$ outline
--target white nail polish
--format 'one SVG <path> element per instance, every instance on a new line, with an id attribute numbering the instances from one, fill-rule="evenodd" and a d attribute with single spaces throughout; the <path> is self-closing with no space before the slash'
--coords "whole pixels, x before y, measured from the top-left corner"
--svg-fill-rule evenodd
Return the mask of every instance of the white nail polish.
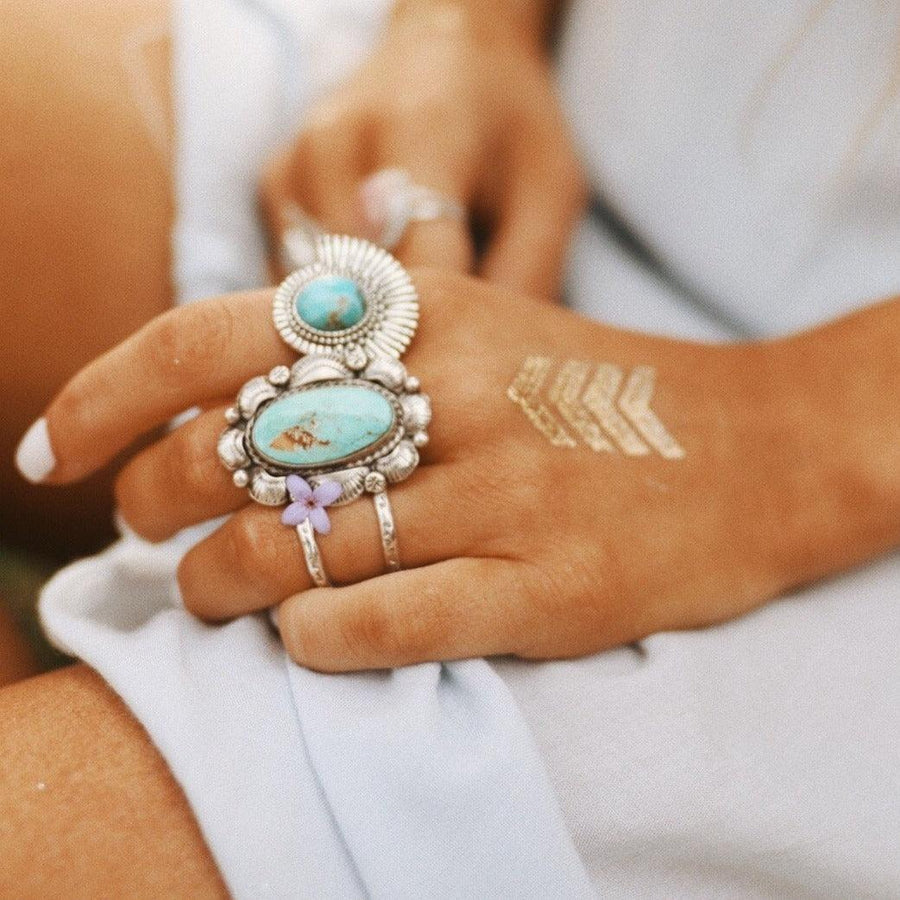
<path id="1" fill-rule="evenodd" d="M 43 482 L 56 466 L 56 459 L 50 442 L 46 419 L 42 417 L 31 425 L 21 440 L 16 451 L 15 458 L 16 466 L 25 479 L 33 483 Z"/>

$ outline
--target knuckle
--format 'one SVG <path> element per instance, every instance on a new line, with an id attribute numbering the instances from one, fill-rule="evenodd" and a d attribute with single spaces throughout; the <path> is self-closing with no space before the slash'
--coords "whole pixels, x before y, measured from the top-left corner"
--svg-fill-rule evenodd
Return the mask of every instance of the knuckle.
<path id="1" fill-rule="evenodd" d="M 271 529 L 261 515 L 255 515 L 256 510 L 250 510 L 246 514 L 235 517 L 228 523 L 226 556 L 244 578 L 253 581 L 258 581 L 267 574 L 279 572 L 283 567 Z"/>
<path id="2" fill-rule="evenodd" d="M 302 600 L 285 603 L 279 608 L 279 631 L 286 651 L 291 659 L 298 664 L 321 671 L 330 671 L 336 668 L 333 661 L 327 636 L 320 627 L 306 614 Z"/>
<path id="3" fill-rule="evenodd" d="M 460 306 L 466 296 L 479 289 L 478 283 L 473 279 L 457 272 L 433 267 L 412 267 L 409 274 L 419 294 L 423 307 L 427 307 L 428 315 L 445 316 Z"/>
<path id="4" fill-rule="evenodd" d="M 151 493 L 148 489 L 147 473 L 140 456 L 123 469 L 115 479 L 113 487 L 114 500 L 118 514 L 136 534 L 150 541 L 156 541 L 168 535 L 157 533 L 153 527 L 150 500 Z"/>
<path id="5" fill-rule="evenodd" d="M 347 143 L 355 124 L 354 118 L 347 114 L 342 113 L 329 118 L 316 120 L 308 124 L 301 143 L 301 155 L 312 162 L 326 163 L 332 150 Z"/>
<path id="6" fill-rule="evenodd" d="M 205 370 L 211 361 L 221 358 L 231 345 L 235 331 L 234 315 L 227 304 L 220 302 L 207 302 L 169 312 L 158 318 L 151 326 L 147 338 L 149 349 L 150 364 L 163 378 L 178 382 L 188 373 L 194 373 Z"/>
<path id="7" fill-rule="evenodd" d="M 340 93 L 318 103 L 307 114 L 299 143 L 308 142 L 326 141 L 345 136 L 348 125 L 353 125 L 363 117 L 363 109 L 355 99 Z"/>
<path id="8" fill-rule="evenodd" d="M 179 440 L 178 452 L 172 454 L 172 464 L 174 468 L 166 484 L 177 486 L 200 500 L 217 496 L 222 485 L 224 470 L 215 454 L 210 453 L 210 446 L 205 434 L 198 429 L 192 429 Z"/>
<path id="9" fill-rule="evenodd" d="M 341 626 L 342 637 L 352 655 L 367 660 L 378 660 L 386 662 L 397 658 L 406 649 L 405 636 L 400 624 L 400 617 L 393 614 L 385 603 L 378 601 L 371 601 L 361 605 Z"/>

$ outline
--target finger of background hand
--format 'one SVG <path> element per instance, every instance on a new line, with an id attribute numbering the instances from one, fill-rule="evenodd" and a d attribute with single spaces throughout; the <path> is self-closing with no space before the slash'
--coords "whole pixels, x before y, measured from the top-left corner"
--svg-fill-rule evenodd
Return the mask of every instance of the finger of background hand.
<path id="1" fill-rule="evenodd" d="M 471 195 L 474 163 L 470 155 L 475 152 L 444 130 L 429 129 L 419 122 L 395 123 L 386 127 L 379 141 L 379 168 L 399 168 L 407 171 L 415 184 L 427 188 L 467 206 Z M 431 221 L 410 223 L 398 244 L 392 251 L 403 264 L 409 266 L 435 266 L 461 272 L 470 272 L 474 258 L 474 251 L 467 223 L 451 216 Z"/>
<path id="2" fill-rule="evenodd" d="M 122 517 L 137 534 L 151 541 L 165 540 L 183 528 L 239 509 L 248 503 L 247 491 L 234 485 L 231 475 L 220 462 L 216 450 L 218 438 L 226 426 L 224 415 L 226 407 L 222 406 L 206 412 L 184 424 L 130 460 L 118 476 L 115 488 L 117 507 Z"/>
<path id="3" fill-rule="evenodd" d="M 278 364 L 290 364 L 296 357 L 279 337 L 271 322 L 271 292 L 265 291 L 220 297 L 172 310 L 160 316 L 75 375 L 51 403 L 45 414 L 56 465 L 46 481 L 65 482 L 80 478 L 99 468 L 143 433 L 190 406 L 233 395 L 246 380 Z"/>
<path id="4" fill-rule="evenodd" d="M 283 181 L 289 200 L 297 203 L 327 230 L 336 233 L 359 234 L 365 224 L 357 186 L 366 167 L 371 148 L 368 122 L 360 116 L 342 115 L 338 109 L 324 108 L 315 113 L 307 122 L 288 159 Z"/>
<path id="5" fill-rule="evenodd" d="M 333 672 L 396 667 L 425 661 L 457 659 L 512 651 L 523 608 L 517 590 L 516 564 L 507 560 L 457 558 L 416 569 L 394 573 L 338 589 L 315 589 L 288 599 L 278 608 L 277 623 L 288 653 L 297 663 L 316 670 Z"/>
<path id="6" fill-rule="evenodd" d="M 510 182 L 502 199 L 494 234 L 480 266 L 480 274 L 490 281 L 531 296 L 556 299 L 559 294 L 561 277 L 574 227 L 585 206 L 585 187 L 580 169 L 566 148 L 555 142 L 548 143 L 539 158 L 532 152 L 515 161 L 510 173 Z"/>
<path id="7" fill-rule="evenodd" d="M 296 530 L 281 523 L 281 510 L 251 504 L 241 510 L 186 555 L 179 568 L 178 577 L 185 606 L 190 612 L 204 619 L 219 620 L 270 607 L 294 593 L 312 588 Z M 398 537 L 399 557 L 405 568 L 421 566 L 462 553 L 468 548 L 473 528 L 470 510 L 453 499 L 454 467 L 437 465 L 419 469 L 409 480 L 388 489 Z M 328 509 L 332 532 L 316 538 L 325 571 L 333 584 L 352 583 L 382 574 L 386 567 L 372 498 L 365 496 L 346 506 Z"/>

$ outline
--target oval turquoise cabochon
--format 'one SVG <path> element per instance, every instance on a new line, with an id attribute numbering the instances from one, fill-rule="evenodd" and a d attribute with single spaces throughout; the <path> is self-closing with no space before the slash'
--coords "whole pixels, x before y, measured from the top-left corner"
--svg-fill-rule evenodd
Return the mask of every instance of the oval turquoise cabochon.
<path id="1" fill-rule="evenodd" d="M 281 465 L 299 469 L 324 466 L 360 452 L 377 443 L 392 430 L 395 420 L 394 406 L 381 392 L 361 384 L 330 384 L 305 389 L 275 400 L 265 407 L 253 423 L 250 440 L 259 454 Z"/>
<path id="2" fill-rule="evenodd" d="M 298 293 L 295 299 L 296 312 L 303 322 L 315 329 L 328 332 L 343 330 L 352 327 L 362 320 L 366 310 L 365 300 L 359 286 L 350 278 L 334 276 L 322 276 L 312 281 Z"/>

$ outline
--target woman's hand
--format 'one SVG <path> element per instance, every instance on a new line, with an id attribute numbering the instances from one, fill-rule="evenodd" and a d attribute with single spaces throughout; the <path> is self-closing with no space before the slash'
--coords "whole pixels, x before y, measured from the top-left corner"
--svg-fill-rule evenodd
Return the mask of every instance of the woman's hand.
<path id="1" fill-rule="evenodd" d="M 46 416 L 57 463 L 51 482 L 79 479 L 181 409 L 200 403 L 205 412 L 135 456 L 120 475 L 117 493 L 122 515 L 138 533 L 156 542 L 191 524 L 230 512 L 234 515 L 186 555 L 178 573 L 187 609 L 210 622 L 278 606 L 281 635 L 292 658 L 320 670 L 349 670 L 489 654 L 542 658 L 577 656 L 664 630 L 700 626 L 738 615 L 788 587 L 881 552 L 898 539 L 898 475 L 892 459 L 891 394 L 877 379 L 895 378 L 890 360 L 900 306 L 856 317 L 806 336 L 769 344 L 712 347 L 619 332 L 461 276 L 421 271 L 412 274 L 422 297 L 421 327 L 404 360 L 433 400 L 434 416 L 421 468 L 390 491 L 404 571 L 387 575 L 371 499 L 331 510 L 332 531 L 318 540 L 325 569 L 339 588 L 312 588 L 295 531 L 281 524 L 281 510 L 251 503 L 216 458 L 224 411 L 247 378 L 294 359 L 271 326 L 271 291 L 227 296 L 166 313 L 76 376 L 51 405 Z"/>
<path id="2" fill-rule="evenodd" d="M 535 297 L 556 297 L 571 231 L 584 203 L 583 181 L 538 38 L 528 39 L 496 14 L 487 27 L 477 28 L 461 7 L 424 5 L 424 12 L 396 15 L 369 59 L 340 87 L 312 110 L 295 142 L 271 163 L 263 182 L 263 207 L 276 234 L 289 224 L 285 212 L 296 203 L 332 232 L 355 234 L 377 240 L 378 233 L 365 214 L 359 187 L 366 176 L 383 168 L 406 168 L 415 182 L 460 201 L 488 231 L 487 243 L 475 269 L 491 281 Z M 475 256 L 470 231 L 464 223 L 447 218 L 410 224 L 394 255 L 408 265 L 434 265 L 461 271 L 473 270 Z M 474 17 L 479 4 L 470 4 Z"/>

